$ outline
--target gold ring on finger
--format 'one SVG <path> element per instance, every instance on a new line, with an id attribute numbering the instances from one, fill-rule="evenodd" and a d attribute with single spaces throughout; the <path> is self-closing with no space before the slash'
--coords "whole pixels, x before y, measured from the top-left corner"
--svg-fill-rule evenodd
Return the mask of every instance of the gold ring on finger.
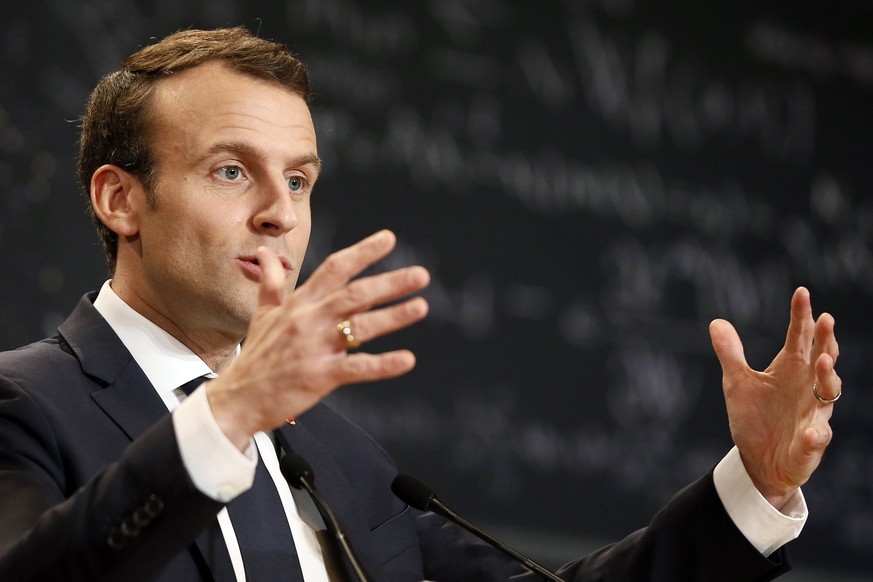
<path id="1" fill-rule="evenodd" d="M 820 395 L 817 390 L 817 385 L 818 384 L 814 383 L 812 389 L 814 395 L 817 400 L 825 404 L 831 404 L 836 402 L 841 397 L 842 391 L 840 391 L 834 398 L 830 399 L 825 398 Z"/>
<path id="2" fill-rule="evenodd" d="M 350 321 L 349 320 L 345 320 L 337 324 L 336 328 L 345 341 L 347 348 L 352 349 L 358 348 L 361 344 L 360 340 L 357 339 L 353 333 Z"/>

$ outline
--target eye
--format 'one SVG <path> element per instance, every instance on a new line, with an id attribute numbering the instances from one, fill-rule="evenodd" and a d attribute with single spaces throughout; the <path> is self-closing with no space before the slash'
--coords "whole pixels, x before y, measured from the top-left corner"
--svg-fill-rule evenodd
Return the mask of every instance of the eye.
<path id="1" fill-rule="evenodd" d="M 288 178 L 288 184 L 289 190 L 293 192 L 297 192 L 303 189 L 304 184 L 303 179 L 298 176 L 292 176 Z"/>
<path id="2" fill-rule="evenodd" d="M 230 181 L 235 181 L 239 179 L 242 175 L 242 171 L 240 167 L 236 166 L 225 166 L 218 169 L 217 173 L 223 178 Z"/>

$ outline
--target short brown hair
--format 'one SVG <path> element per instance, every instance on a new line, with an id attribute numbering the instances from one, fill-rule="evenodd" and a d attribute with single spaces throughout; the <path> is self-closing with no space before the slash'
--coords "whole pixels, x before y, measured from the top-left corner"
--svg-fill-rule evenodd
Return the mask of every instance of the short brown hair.
<path id="1" fill-rule="evenodd" d="M 243 27 L 224 29 L 179 31 L 154 44 L 135 52 L 124 61 L 119 69 L 103 77 L 92 92 L 81 120 L 81 132 L 79 146 L 78 172 L 86 197 L 89 197 L 91 177 L 102 164 L 114 164 L 137 176 L 143 183 L 150 205 L 155 206 L 154 188 L 157 171 L 150 141 L 147 110 L 151 95 L 157 82 L 164 77 L 218 59 L 239 72 L 272 82 L 297 94 L 309 104 L 311 93 L 307 69 L 284 45 L 258 38 Z M 115 271 L 118 237 L 96 215 L 91 207 L 92 217 L 101 239 L 111 274 Z"/>

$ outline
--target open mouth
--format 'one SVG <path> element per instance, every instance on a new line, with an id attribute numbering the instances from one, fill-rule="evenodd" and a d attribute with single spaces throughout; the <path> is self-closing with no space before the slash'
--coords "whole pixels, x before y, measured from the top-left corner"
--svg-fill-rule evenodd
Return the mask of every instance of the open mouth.
<path id="1" fill-rule="evenodd" d="M 259 280 L 261 273 L 261 267 L 259 259 L 255 256 L 246 256 L 242 257 L 239 257 L 238 260 L 245 274 L 255 280 Z M 290 262 L 285 256 L 278 256 L 279 259 L 286 274 L 291 272 L 293 270 Z"/>

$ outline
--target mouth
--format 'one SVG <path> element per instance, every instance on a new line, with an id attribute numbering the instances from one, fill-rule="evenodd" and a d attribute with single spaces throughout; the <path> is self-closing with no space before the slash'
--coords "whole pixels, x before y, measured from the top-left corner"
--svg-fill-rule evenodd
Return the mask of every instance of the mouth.
<path id="1" fill-rule="evenodd" d="M 255 281 L 259 281 L 260 279 L 262 269 L 260 263 L 260 262 L 256 256 L 252 255 L 253 256 L 242 256 L 237 258 L 237 262 L 240 266 L 246 276 Z M 279 259 L 285 272 L 286 276 L 292 271 L 294 270 L 290 261 L 284 256 L 279 255 Z"/>

